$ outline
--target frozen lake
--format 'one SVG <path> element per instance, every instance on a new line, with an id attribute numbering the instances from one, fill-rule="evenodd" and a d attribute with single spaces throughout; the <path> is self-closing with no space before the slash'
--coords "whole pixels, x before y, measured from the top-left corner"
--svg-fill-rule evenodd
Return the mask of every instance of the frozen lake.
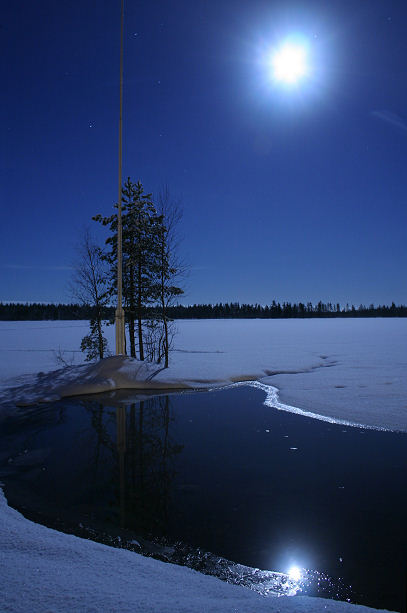
<path id="1" fill-rule="evenodd" d="M 279 389 L 278 404 L 275 396 L 270 393 L 268 403 L 289 410 L 299 409 L 335 421 L 343 421 L 379 428 L 407 431 L 407 319 L 376 319 L 255 320 L 184 320 L 176 322 L 178 330 L 167 373 L 174 378 L 210 381 L 219 386 L 234 377 L 239 378 L 252 377 L 264 385 Z M 20 375 L 52 370 L 59 367 L 56 355 L 61 354 L 68 363 L 80 363 L 84 360 L 79 348 L 81 338 L 87 333 L 87 321 L 51 322 L 0 322 L 1 382 Z M 112 348 L 114 329 L 108 326 L 105 333 Z"/>

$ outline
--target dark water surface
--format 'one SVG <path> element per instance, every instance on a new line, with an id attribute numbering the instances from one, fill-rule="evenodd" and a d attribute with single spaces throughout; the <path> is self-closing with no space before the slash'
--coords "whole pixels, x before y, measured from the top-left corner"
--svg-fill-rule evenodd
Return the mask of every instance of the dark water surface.
<path id="1" fill-rule="evenodd" d="M 287 572 L 291 565 L 316 571 L 306 593 L 342 598 L 376 607 L 403 610 L 406 586 L 407 519 L 406 434 L 375 431 L 330 424 L 264 407 L 264 391 L 251 387 L 241 387 L 215 392 L 174 394 L 126 404 L 125 395 L 65 399 L 52 404 L 16 410 L 16 416 L 2 423 L 0 471 L 9 503 L 38 521 L 81 534 L 81 529 L 93 530 L 136 541 L 133 547 L 148 551 L 149 543 L 184 546 L 190 554 L 197 548 L 251 567 Z M 316 576 L 333 578 L 330 583 L 317 585 Z"/>

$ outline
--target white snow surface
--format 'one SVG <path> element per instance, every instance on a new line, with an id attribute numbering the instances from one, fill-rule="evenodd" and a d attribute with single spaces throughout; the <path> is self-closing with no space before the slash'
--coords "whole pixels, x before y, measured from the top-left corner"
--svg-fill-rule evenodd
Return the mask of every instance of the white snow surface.
<path id="1" fill-rule="evenodd" d="M 74 364 L 84 363 L 79 349 L 80 341 L 87 331 L 87 322 L 0 322 L 2 369 L 0 383 L 3 389 L 3 401 L 12 399 L 26 404 L 37 399 L 52 400 L 61 396 L 126 388 L 140 389 L 187 388 L 210 388 L 247 380 L 257 381 L 267 394 L 266 403 L 273 407 L 340 423 L 363 425 L 368 427 L 407 431 L 407 319 L 397 318 L 354 319 L 271 320 L 186 320 L 177 322 L 178 332 L 170 358 L 170 368 L 164 369 L 123 358 L 108 360 L 106 364 L 65 368 L 52 373 L 58 366 L 56 359 L 58 353 Z M 110 347 L 114 346 L 114 327 L 106 327 Z"/>
<path id="2" fill-rule="evenodd" d="M 407 430 L 406 357 L 407 320 L 226 320 L 182 321 L 177 324 L 179 331 L 168 371 L 122 357 L 112 358 L 95 365 L 79 365 L 83 358 L 78 350 L 80 340 L 87 330 L 87 322 L 0 322 L 2 370 L 1 379 L 3 411 L 13 409 L 15 401 L 51 400 L 64 395 L 129 387 L 134 389 L 180 387 L 211 387 L 249 379 L 266 391 L 268 405 L 285 410 L 314 412 L 318 418 L 364 424 L 374 427 Z M 265 598 L 248 589 L 230 585 L 186 568 L 160 562 L 123 549 L 115 549 L 101 544 L 60 533 L 29 521 L 9 507 L 0 489 L 0 609 L 2 613 L 84 612 L 225 613 L 310 613 L 360 613 L 374 610 L 363 606 L 303 596 Z M 76 365 L 56 370 L 55 353 L 59 351 Z M 113 329 L 107 327 L 107 334 L 113 347 Z"/>
<path id="3" fill-rule="evenodd" d="M 264 598 L 251 590 L 227 584 L 213 577 L 203 575 L 187 568 L 161 562 L 124 549 L 116 549 L 108 546 L 55 531 L 27 520 L 20 513 L 9 507 L 0 489 L 0 609 L 2 613 L 112 613 L 207 613 L 211 612 L 234 613 L 307 613 L 311 612 L 338 613 L 360 613 L 374 610 L 367 607 L 340 602 L 303 596 Z"/>

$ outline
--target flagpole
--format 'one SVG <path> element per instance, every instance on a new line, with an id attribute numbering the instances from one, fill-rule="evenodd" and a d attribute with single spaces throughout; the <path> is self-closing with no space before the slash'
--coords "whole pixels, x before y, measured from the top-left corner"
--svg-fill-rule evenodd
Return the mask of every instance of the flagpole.
<path id="1" fill-rule="evenodd" d="M 116 346 L 116 355 L 125 355 L 125 321 L 124 312 L 122 304 L 122 119 L 123 97 L 123 41 L 124 19 L 124 0 L 121 0 L 121 30 L 120 53 L 120 92 L 119 115 L 119 139 L 118 172 L 118 216 L 117 239 L 117 306 L 115 314 Z"/>

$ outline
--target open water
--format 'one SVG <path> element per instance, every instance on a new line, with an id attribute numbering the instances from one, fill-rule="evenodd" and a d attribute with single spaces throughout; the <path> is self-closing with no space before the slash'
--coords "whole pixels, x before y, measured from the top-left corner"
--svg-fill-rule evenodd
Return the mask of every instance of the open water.
<path id="1" fill-rule="evenodd" d="M 407 512 L 407 434 L 348 427 L 322 422 L 264 406 L 264 391 L 248 386 L 213 392 L 186 393 L 149 397 L 137 402 L 123 393 L 62 400 L 56 403 L 16 409 L 15 415 L 4 422 L 1 436 L 0 474 L 9 503 L 31 518 L 57 528 L 180 563 L 244 585 L 250 571 L 235 572 L 227 560 L 250 567 L 287 573 L 293 566 L 301 570 L 301 592 L 401 611 L 405 605 L 407 534 L 405 527 Z"/>

